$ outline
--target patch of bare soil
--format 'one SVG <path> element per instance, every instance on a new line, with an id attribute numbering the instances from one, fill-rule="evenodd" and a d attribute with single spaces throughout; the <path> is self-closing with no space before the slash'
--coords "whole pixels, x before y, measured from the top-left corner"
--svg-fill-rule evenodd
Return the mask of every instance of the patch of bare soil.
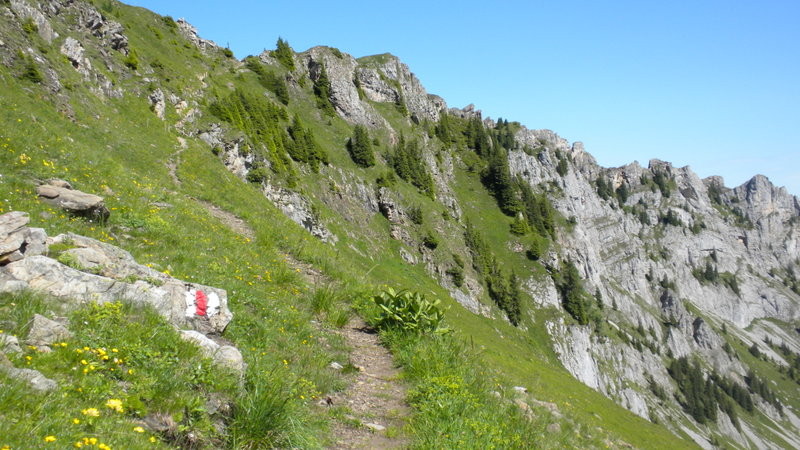
<path id="1" fill-rule="evenodd" d="M 355 375 L 355 379 L 350 387 L 330 398 L 329 407 L 345 407 L 345 420 L 335 424 L 331 438 L 332 443 L 329 448 L 342 449 L 380 449 L 405 447 L 409 442 L 403 435 L 404 419 L 410 414 L 410 409 L 406 403 L 406 388 L 399 378 L 400 370 L 395 367 L 392 356 L 385 348 L 380 345 L 378 335 L 366 326 L 360 318 L 355 318 L 340 332 L 352 350 L 351 355 L 351 363 L 360 369 Z"/>

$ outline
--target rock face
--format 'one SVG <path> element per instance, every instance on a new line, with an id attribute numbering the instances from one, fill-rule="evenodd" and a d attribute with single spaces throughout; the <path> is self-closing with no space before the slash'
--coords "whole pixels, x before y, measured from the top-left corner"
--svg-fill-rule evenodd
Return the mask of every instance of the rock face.
<path id="1" fill-rule="evenodd" d="M 761 342 L 768 336 L 791 345 L 798 344 L 796 336 L 765 330 L 766 319 L 791 324 L 800 320 L 800 296 L 780 284 L 787 270 L 797 270 L 800 212 L 797 198 L 772 185 L 764 176 L 758 176 L 736 189 L 725 189 L 720 178 L 701 180 L 688 168 L 676 168 L 664 161 L 652 160 L 646 169 L 636 163 L 609 169 L 598 166 L 580 143 L 571 144 L 547 130 L 529 130 L 522 127 L 515 136 L 520 147 L 528 147 L 529 152 L 510 151 L 510 170 L 535 187 L 554 186 L 560 193 L 551 198 L 558 211 L 575 222 L 574 230 L 560 234 L 558 260 L 571 260 L 577 265 L 587 292 L 599 291 L 608 304 L 611 299 L 615 310 L 607 314 L 611 333 L 625 337 L 622 344 L 592 333 L 590 329 L 555 321 L 547 324 L 561 363 L 578 379 L 644 418 L 661 414 L 663 407 L 649 393 L 648 385 L 655 383 L 670 393 L 673 387 L 662 358 L 666 354 L 676 358 L 696 356 L 708 363 L 708 369 L 743 383 L 747 367 L 724 351 L 723 324 L 745 342 Z M 599 197 L 594 181 L 602 177 L 615 190 L 623 186 L 629 194 L 625 199 Z M 568 162 L 568 172 L 562 175 L 555 170 L 560 158 Z M 697 273 L 710 265 L 714 272 L 706 282 Z M 732 427 L 738 441 L 748 441 Z M 670 224 L 664 218 L 669 214 L 674 218 Z M 646 332 L 643 336 L 635 332 L 636 327 Z M 723 274 L 731 282 L 722 283 Z M 545 290 L 538 293 L 549 299 Z"/>
<path id="2" fill-rule="evenodd" d="M 111 212 L 106 208 L 103 197 L 73 189 L 71 185 L 67 182 L 62 180 L 51 180 L 46 183 L 37 187 L 37 193 L 43 201 L 73 214 L 99 220 L 106 220 Z"/>
<path id="3" fill-rule="evenodd" d="M 337 113 L 344 119 L 351 123 L 364 125 L 373 128 L 379 127 L 384 128 L 390 128 L 388 122 L 370 105 L 362 100 L 354 81 L 358 63 L 353 57 L 340 52 L 334 53 L 329 47 L 315 47 L 299 55 L 301 66 L 312 80 L 317 80 L 321 73 L 322 67 L 324 67 L 331 84 L 330 99 Z"/>
<path id="4" fill-rule="evenodd" d="M 184 19 L 182 18 L 176 21 L 179 31 L 185 36 L 196 46 L 202 51 L 218 49 L 220 47 L 214 42 L 200 37 L 196 28 Z"/>
<path id="5" fill-rule="evenodd" d="M 437 96 L 428 94 L 420 82 L 407 66 L 396 57 L 390 54 L 382 54 L 359 59 L 359 68 L 356 75 L 366 96 L 373 101 L 405 105 L 410 115 L 418 121 L 423 120 L 438 121 L 440 111 L 446 110 L 447 106 L 443 99 Z"/>
<path id="6" fill-rule="evenodd" d="M 270 200 L 292 220 L 302 226 L 314 236 L 327 243 L 334 243 L 339 239 L 325 227 L 316 215 L 310 205 L 309 201 L 304 198 L 298 193 L 280 187 L 269 185 L 265 185 L 264 190 L 265 195 Z"/>

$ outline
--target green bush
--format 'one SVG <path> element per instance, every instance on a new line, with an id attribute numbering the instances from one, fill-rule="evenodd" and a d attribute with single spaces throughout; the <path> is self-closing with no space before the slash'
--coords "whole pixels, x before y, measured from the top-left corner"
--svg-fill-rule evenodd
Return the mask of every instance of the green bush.
<path id="1" fill-rule="evenodd" d="M 25 67 L 21 75 L 21 78 L 37 84 L 42 82 L 44 78 L 40 71 L 38 69 L 36 65 L 32 60 L 27 60 L 25 66 Z"/>
<path id="2" fill-rule="evenodd" d="M 417 225 L 422 225 L 424 220 L 423 212 L 420 206 L 416 205 L 409 208 L 406 212 L 407 215 L 412 222 Z"/>
<path id="3" fill-rule="evenodd" d="M 131 49 L 126 57 L 123 61 L 124 65 L 132 70 L 138 70 L 139 60 L 137 54 L 135 50 Z"/>
<path id="4" fill-rule="evenodd" d="M 430 301 L 422 294 L 405 290 L 395 292 L 391 287 L 372 298 L 380 310 L 373 320 L 375 327 L 381 330 L 401 330 L 406 332 L 419 333 L 432 332 L 436 334 L 444 334 L 450 331 L 447 327 L 442 327 L 443 313 L 438 306 L 440 302 L 438 299 Z"/>
<path id="5" fill-rule="evenodd" d="M 165 16 L 161 18 L 164 25 L 171 29 L 176 29 L 178 28 L 177 24 L 174 19 L 170 16 Z"/>
<path id="6" fill-rule="evenodd" d="M 432 250 L 437 248 L 439 244 L 438 237 L 429 231 L 423 236 L 422 241 L 424 246 Z"/>
<path id="7" fill-rule="evenodd" d="M 261 183 L 267 180 L 267 170 L 263 167 L 255 167 L 248 172 L 246 176 L 247 181 L 253 183 Z"/>
<path id="8" fill-rule="evenodd" d="M 29 17 L 23 21 L 22 26 L 23 31 L 27 34 L 32 34 L 38 32 L 38 27 L 33 21 L 33 19 Z"/>

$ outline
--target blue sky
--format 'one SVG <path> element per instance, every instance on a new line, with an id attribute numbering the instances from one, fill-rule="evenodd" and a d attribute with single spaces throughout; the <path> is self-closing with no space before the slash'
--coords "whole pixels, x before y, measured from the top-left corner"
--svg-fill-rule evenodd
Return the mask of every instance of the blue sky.
<path id="1" fill-rule="evenodd" d="M 602 166 L 619 166 L 635 160 L 646 166 L 649 159 L 659 158 L 680 166 L 688 165 L 702 177 L 721 174 L 730 188 L 759 173 L 800 196 L 800 0 L 614 1 L 448 1 L 438 2 L 410 0 L 399 2 L 351 1 L 262 2 L 234 0 L 224 2 L 176 0 L 137 0 L 129 2 L 175 18 L 184 17 L 198 28 L 202 36 L 232 49 L 239 58 L 273 48 L 280 35 L 298 52 L 319 44 L 336 47 L 357 57 L 386 52 L 399 56 L 420 79 L 429 92 L 442 96 L 450 106 L 462 107 L 473 102 L 487 116 L 519 121 L 530 128 L 549 128 L 571 141 L 582 141 Z"/>

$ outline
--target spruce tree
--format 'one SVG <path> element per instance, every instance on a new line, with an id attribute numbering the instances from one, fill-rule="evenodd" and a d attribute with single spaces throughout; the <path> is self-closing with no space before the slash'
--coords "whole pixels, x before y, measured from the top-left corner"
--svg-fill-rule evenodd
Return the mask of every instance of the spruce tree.
<path id="1" fill-rule="evenodd" d="M 347 147 L 353 161 L 358 165 L 362 167 L 370 167 L 375 165 L 375 158 L 368 132 L 366 128 L 362 125 L 355 125 L 353 136 L 348 141 Z"/>
<path id="2" fill-rule="evenodd" d="M 324 64 L 320 64 L 320 72 L 317 78 L 314 82 L 314 93 L 316 97 L 317 105 L 324 113 L 330 116 L 334 115 L 335 111 L 330 99 L 331 85 Z"/>
<path id="3" fill-rule="evenodd" d="M 294 56 L 294 52 L 286 41 L 279 37 L 276 44 L 276 49 L 273 53 L 273 55 L 287 70 L 292 71 L 295 69 Z"/>

